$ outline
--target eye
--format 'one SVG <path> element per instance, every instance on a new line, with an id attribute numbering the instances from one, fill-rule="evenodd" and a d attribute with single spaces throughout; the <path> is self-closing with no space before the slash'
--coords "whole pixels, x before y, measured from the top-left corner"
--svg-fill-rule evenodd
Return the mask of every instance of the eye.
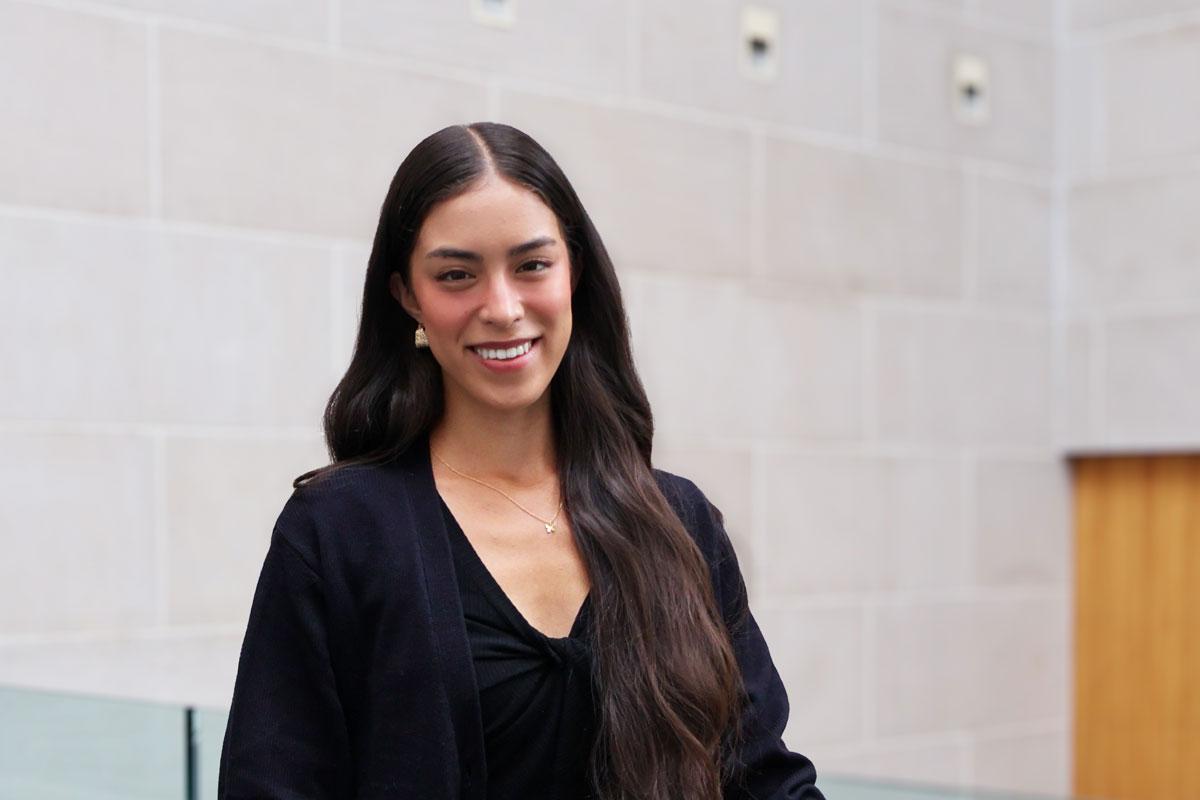
<path id="1" fill-rule="evenodd" d="M 436 279 L 440 282 L 457 282 L 464 278 L 456 278 L 452 276 L 461 276 L 470 277 L 469 273 L 461 269 L 451 269 L 439 274 Z"/>
<path id="2" fill-rule="evenodd" d="M 518 269 L 523 269 L 526 267 L 542 267 L 539 269 L 532 269 L 527 271 L 536 272 L 542 272 L 550 268 L 553 262 L 542 260 L 537 260 L 533 261 L 527 262 Z"/>

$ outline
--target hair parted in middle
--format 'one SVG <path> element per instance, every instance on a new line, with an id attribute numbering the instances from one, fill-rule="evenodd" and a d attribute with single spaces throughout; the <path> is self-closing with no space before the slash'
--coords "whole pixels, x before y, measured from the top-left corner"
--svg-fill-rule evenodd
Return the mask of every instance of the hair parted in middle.
<path id="1" fill-rule="evenodd" d="M 466 192 L 492 174 L 534 192 L 556 215 L 569 252 L 573 281 L 571 339 L 550 387 L 557 466 L 565 508 L 592 583 L 591 636 L 599 726 L 589 768 L 600 800 L 718 800 L 733 768 L 744 701 L 740 671 L 704 557 L 663 494 L 652 472 L 653 414 L 633 361 L 628 324 L 616 272 L 600 237 L 566 176 L 548 152 L 524 132 L 505 124 L 484 122 L 446 127 L 421 141 L 399 165 L 383 204 L 366 275 L 354 357 L 327 404 L 323 428 L 333 464 L 297 477 L 295 486 L 349 464 L 390 461 L 431 430 L 444 412 L 441 369 L 429 351 L 414 347 L 416 323 L 389 292 L 390 275 L 398 271 L 411 292 L 411 256 L 424 219 L 436 204 Z M 743 596 L 730 626 L 735 630 L 746 614 Z"/>

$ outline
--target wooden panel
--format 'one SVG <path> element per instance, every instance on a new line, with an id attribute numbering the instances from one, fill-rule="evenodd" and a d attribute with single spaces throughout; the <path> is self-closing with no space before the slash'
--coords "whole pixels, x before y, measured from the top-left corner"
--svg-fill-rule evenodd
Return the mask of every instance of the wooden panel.
<path id="1" fill-rule="evenodd" d="M 1076 552 L 1075 729 L 1075 793 L 1089 797 L 1135 800 L 1200 797 L 1200 598 L 1200 456 L 1157 456 L 1081 459 L 1074 462 Z"/>

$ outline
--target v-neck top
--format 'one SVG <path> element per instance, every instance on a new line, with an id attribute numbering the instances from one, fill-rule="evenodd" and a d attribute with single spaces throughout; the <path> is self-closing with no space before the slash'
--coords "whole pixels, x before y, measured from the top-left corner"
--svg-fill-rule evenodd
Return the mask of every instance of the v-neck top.
<path id="1" fill-rule="evenodd" d="M 532 627 L 507 597 L 474 549 L 443 499 L 441 507 L 450 541 L 480 701 L 489 800 L 593 797 L 586 773 L 596 725 L 589 629 L 590 593 L 584 601 L 566 638 L 549 637 Z"/>
<path id="2" fill-rule="evenodd" d="M 224 800 L 269 797 L 487 800 L 481 706 L 449 533 L 439 502 L 426 435 L 421 434 L 390 462 L 350 463 L 296 487 L 275 522 L 258 579 L 241 649 L 221 754 L 216 796 Z M 688 478 L 655 468 L 656 483 L 704 557 L 743 678 L 744 719 L 733 771 L 722 787 L 726 800 L 757 798 L 822 799 L 811 760 L 788 749 L 781 739 L 789 718 L 788 695 L 750 608 L 737 557 L 718 510 Z M 594 585 L 590 612 L 594 648 L 599 595 Z"/>

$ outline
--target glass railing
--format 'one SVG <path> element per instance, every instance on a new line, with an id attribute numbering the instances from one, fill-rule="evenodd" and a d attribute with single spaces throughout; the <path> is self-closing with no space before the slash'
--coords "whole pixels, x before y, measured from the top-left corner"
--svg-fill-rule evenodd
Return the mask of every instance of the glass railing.
<path id="1" fill-rule="evenodd" d="M 837 776 L 833 777 L 821 777 L 818 783 L 828 800 L 1070 800 L 1067 798 L 1056 798 L 1046 795 L 1032 795 L 981 789 L 975 790 L 939 787 Z"/>
<path id="2" fill-rule="evenodd" d="M 219 762 L 227 716 L 225 711 L 69 694 L 0 686 L 0 800 L 211 800 L 216 797 Z M 910 786 L 842 777 L 822 778 L 819 783 L 828 800 L 1012 800 L 1023 795 Z"/>
<path id="3" fill-rule="evenodd" d="M 217 777 L 226 713 L 221 711 L 0 686 L 0 800 L 193 800 L 216 797 Z"/>

